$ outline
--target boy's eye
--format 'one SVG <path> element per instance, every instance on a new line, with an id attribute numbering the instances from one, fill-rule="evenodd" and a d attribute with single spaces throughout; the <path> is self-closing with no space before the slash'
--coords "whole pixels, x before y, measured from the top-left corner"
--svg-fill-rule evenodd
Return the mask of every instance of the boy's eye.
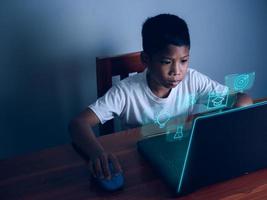
<path id="1" fill-rule="evenodd" d="M 183 60 L 180 62 L 185 63 L 189 60 Z"/>
<path id="2" fill-rule="evenodd" d="M 160 63 L 163 64 L 170 64 L 171 62 L 172 61 L 165 60 L 161 60 Z"/>

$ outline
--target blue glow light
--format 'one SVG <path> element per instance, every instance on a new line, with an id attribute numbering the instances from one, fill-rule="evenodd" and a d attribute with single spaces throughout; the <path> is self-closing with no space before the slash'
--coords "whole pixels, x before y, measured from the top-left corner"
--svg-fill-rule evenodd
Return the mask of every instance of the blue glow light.
<path id="1" fill-rule="evenodd" d="M 169 114 L 167 112 L 164 112 L 160 113 L 157 115 L 155 121 L 154 119 L 154 123 L 158 124 L 160 128 L 164 128 L 167 123 L 170 119 L 171 118 Z"/>
<path id="2" fill-rule="evenodd" d="M 244 90 L 248 90 L 253 86 L 255 78 L 255 72 L 250 72 L 252 73 L 236 74 L 231 74 L 226 76 L 225 79 L 225 85 L 229 87 L 231 91 L 236 92 L 243 92 Z"/>
<path id="3" fill-rule="evenodd" d="M 183 126 L 182 125 L 178 125 L 176 131 L 176 132 L 174 136 L 174 140 L 178 140 L 176 139 L 181 140 L 183 137 Z"/>
<path id="4" fill-rule="evenodd" d="M 213 92 L 209 93 L 208 98 L 207 110 L 208 109 L 215 109 L 222 108 L 227 106 L 228 98 L 229 95 L 228 90 L 226 94 L 224 93 L 226 92 Z"/>

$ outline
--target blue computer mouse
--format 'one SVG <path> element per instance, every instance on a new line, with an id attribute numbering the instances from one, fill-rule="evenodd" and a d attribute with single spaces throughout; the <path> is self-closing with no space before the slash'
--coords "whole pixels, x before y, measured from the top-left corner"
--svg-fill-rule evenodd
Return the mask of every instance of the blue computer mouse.
<path id="1" fill-rule="evenodd" d="M 114 171 L 113 163 L 109 162 L 109 167 L 111 174 L 111 179 L 95 178 L 96 181 L 98 185 L 102 188 L 107 191 L 114 191 L 120 189 L 124 184 L 124 178 L 122 173 L 119 173 L 115 174 Z"/>

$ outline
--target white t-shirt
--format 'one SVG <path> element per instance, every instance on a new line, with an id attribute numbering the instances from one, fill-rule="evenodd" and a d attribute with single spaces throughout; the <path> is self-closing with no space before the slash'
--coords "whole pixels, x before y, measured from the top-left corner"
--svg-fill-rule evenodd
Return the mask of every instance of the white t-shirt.
<path id="1" fill-rule="evenodd" d="M 187 115 L 198 112 L 193 103 L 190 103 L 192 96 L 201 99 L 200 97 L 206 97 L 211 91 L 221 92 L 225 92 L 229 89 L 199 72 L 193 69 L 189 68 L 185 77 L 175 88 L 174 87 L 166 98 L 160 98 L 153 94 L 148 85 L 146 76 L 147 70 L 141 73 L 129 77 L 112 86 L 105 95 L 100 98 L 94 103 L 89 106 L 90 109 L 94 111 L 102 124 L 116 116 L 120 118 L 124 127 L 129 128 L 135 127 L 154 122 L 159 114 L 166 113 L 170 116 Z"/>

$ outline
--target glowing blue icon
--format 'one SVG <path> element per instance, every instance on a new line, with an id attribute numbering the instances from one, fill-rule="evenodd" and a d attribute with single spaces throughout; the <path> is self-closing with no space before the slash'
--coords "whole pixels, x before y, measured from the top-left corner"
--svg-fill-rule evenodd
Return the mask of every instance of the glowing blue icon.
<path id="1" fill-rule="evenodd" d="M 223 101 L 225 98 L 220 96 L 221 97 L 216 97 L 210 101 L 212 102 L 214 107 L 218 107 L 222 105 Z"/>
<path id="2" fill-rule="evenodd" d="M 154 122 L 159 125 L 160 128 L 164 128 L 167 123 L 170 119 L 170 115 L 166 112 L 163 112 L 159 114 L 156 118 Z"/>
<path id="3" fill-rule="evenodd" d="M 190 94 L 188 99 L 188 103 L 190 107 L 191 106 L 195 104 L 197 100 L 197 99 L 195 94 Z"/>
<path id="4" fill-rule="evenodd" d="M 253 73 L 239 74 L 232 74 L 225 77 L 225 83 L 230 89 L 231 90 L 235 92 L 242 92 L 251 88 L 254 82 L 255 78 L 255 72 L 251 72 Z"/>
<path id="5" fill-rule="evenodd" d="M 215 109 L 222 108 L 226 106 L 227 106 L 228 96 L 228 91 L 225 95 L 225 93 L 211 92 L 210 94 L 209 92 L 208 100 L 207 109 Z"/>
<path id="6" fill-rule="evenodd" d="M 244 88 L 246 88 L 249 83 L 249 75 L 245 74 L 244 75 L 240 75 L 235 78 L 234 85 L 235 91 L 244 90 Z"/>
<path id="7" fill-rule="evenodd" d="M 184 135 L 183 134 L 183 127 L 184 126 L 180 125 L 178 126 L 177 127 L 176 132 L 174 136 L 174 140 L 178 140 L 177 139 L 179 140 L 182 139 Z"/>

